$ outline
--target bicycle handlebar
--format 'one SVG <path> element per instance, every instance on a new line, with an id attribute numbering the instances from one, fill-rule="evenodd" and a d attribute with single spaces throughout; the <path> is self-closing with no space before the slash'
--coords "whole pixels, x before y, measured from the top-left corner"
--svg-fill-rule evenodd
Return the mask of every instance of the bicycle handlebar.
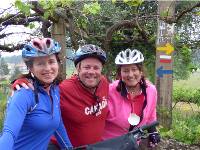
<path id="1" fill-rule="evenodd" d="M 137 133 L 140 137 L 140 134 L 143 134 L 145 129 L 146 130 L 147 130 L 151 128 L 152 127 L 154 127 L 158 125 L 160 123 L 157 121 L 155 121 L 147 125 L 144 125 L 135 129 L 134 130 L 127 133 L 127 134 L 131 135 L 129 134 L 137 135 Z M 74 150 L 83 150 L 84 148 L 84 150 L 88 148 L 86 147 L 91 145 L 82 145 L 84 146 L 75 147 Z M 105 142 L 108 144 L 108 141 L 110 140 L 99 142 L 99 144 Z M 113 143 L 113 142 L 114 141 L 110 142 Z M 101 147 L 99 146 L 98 146 L 96 147 Z M 115 139 L 114 137 L 113 140 Z M 96 144 L 98 144 L 97 142 Z"/>
<path id="2" fill-rule="evenodd" d="M 147 125 L 142 125 L 144 126 L 139 127 L 136 129 L 130 132 L 131 134 L 135 134 L 139 132 L 143 132 L 144 130 L 148 130 L 149 128 L 154 127 L 160 124 L 159 123 L 158 121 L 155 121 Z"/>

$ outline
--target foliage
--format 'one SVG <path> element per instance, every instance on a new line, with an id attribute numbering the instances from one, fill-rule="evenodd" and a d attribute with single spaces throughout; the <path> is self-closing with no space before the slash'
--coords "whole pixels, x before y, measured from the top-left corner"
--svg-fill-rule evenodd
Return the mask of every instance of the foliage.
<path id="1" fill-rule="evenodd" d="M 20 0 L 16 0 L 15 3 L 15 7 L 19 9 L 17 10 L 19 10 L 27 16 L 30 16 L 31 12 L 30 14 L 31 9 L 31 5 L 23 2 Z"/>
<path id="2" fill-rule="evenodd" d="M 10 78 L 10 81 L 12 81 L 18 77 L 21 73 L 21 70 L 20 72 L 19 67 L 15 67 L 15 69 L 13 73 Z"/>
<path id="3" fill-rule="evenodd" d="M 2 91 L 0 87 L 0 132 L 1 130 L 3 125 L 4 115 L 5 110 L 6 106 L 7 99 L 7 95 L 4 94 L 3 89 Z"/>
<path id="4" fill-rule="evenodd" d="M 174 81 L 173 86 L 173 101 L 176 103 L 181 102 L 194 103 L 200 106 L 200 91 L 198 83 L 197 85 L 197 80 L 198 82 L 200 78 L 199 75 L 200 72 L 198 71 L 192 74 L 188 80 L 184 80 Z"/>
<path id="5" fill-rule="evenodd" d="M 178 32 L 174 39 L 175 45 L 175 51 L 176 49 L 174 56 L 174 79 L 177 80 L 184 79 L 188 79 L 191 73 L 192 72 L 197 70 L 197 67 L 192 60 L 192 54 L 193 52 L 191 48 L 187 45 L 183 43 L 180 37 L 184 35 L 178 35 Z"/>
<path id="6" fill-rule="evenodd" d="M 0 56 L 0 75 L 8 75 L 9 73 L 8 65 L 5 61 L 3 57 L 2 59 Z"/>
<path id="7" fill-rule="evenodd" d="M 153 82 L 155 71 L 155 47 L 157 31 L 157 11 L 158 1 L 129 0 L 120 1 L 116 0 L 108 1 L 85 1 L 63 0 L 57 0 L 59 1 L 51 0 L 48 1 L 44 0 L 39 0 L 39 5 L 43 8 L 43 13 L 37 13 L 30 15 L 37 17 L 43 15 L 44 18 L 52 22 L 50 17 L 54 18 L 56 16 L 55 10 L 64 10 L 62 14 L 65 16 L 66 26 L 69 29 L 73 29 L 69 35 L 71 36 L 75 34 L 76 44 L 78 40 L 83 40 L 87 43 L 96 44 L 104 48 L 106 42 L 106 34 L 109 29 L 115 25 L 119 24 L 126 20 L 127 21 L 133 22 L 138 18 L 136 26 L 124 26 L 114 31 L 110 40 L 110 48 L 105 50 L 108 51 L 110 57 L 105 70 L 105 74 L 113 74 L 116 72 L 109 73 L 109 71 L 113 69 L 114 64 L 113 60 L 118 52 L 127 48 L 136 48 L 142 51 L 146 57 L 145 62 L 149 78 Z M 198 49 L 198 45 L 192 43 L 198 43 L 198 37 L 194 37 L 192 33 L 196 32 L 194 25 L 199 23 L 199 19 L 197 15 L 200 9 L 192 9 L 188 14 L 181 17 L 175 25 L 176 34 L 174 43 L 176 50 L 174 58 L 174 79 L 178 79 L 187 78 L 192 71 L 196 68 L 192 60 L 192 54 Z M 197 3 L 197 2 L 182 2 L 177 2 L 175 12 L 176 14 L 181 12 Z M 19 0 L 17 0 L 15 4 L 18 9 L 21 12 L 28 15 L 27 8 L 34 9 L 27 4 L 23 3 Z M 35 27 L 30 24 L 30 28 Z M 72 28 L 70 23 L 74 25 Z"/>
<path id="8" fill-rule="evenodd" d="M 166 129 L 161 127 L 159 130 L 161 134 L 162 137 L 169 137 L 185 143 L 188 144 L 200 144 L 200 115 L 198 114 L 192 114 L 192 118 L 191 116 L 185 116 L 184 118 L 184 114 L 183 114 L 178 110 L 174 110 L 173 113 L 173 118 L 172 129 L 170 130 L 166 130 Z"/>
<path id="9" fill-rule="evenodd" d="M 83 12 L 87 14 L 91 14 L 95 15 L 99 13 L 101 8 L 99 4 L 100 3 L 95 2 L 95 3 L 88 4 L 84 4 Z"/>
<path id="10" fill-rule="evenodd" d="M 199 24 L 197 23 L 200 18 L 200 17 L 195 14 L 200 11 L 200 9 L 196 8 L 191 12 L 181 18 L 176 24 L 175 28 L 176 34 L 174 39 L 176 52 L 175 53 L 174 64 L 175 68 L 174 73 L 174 79 L 177 80 L 183 79 L 187 79 L 191 73 L 192 72 L 196 70 L 200 65 L 199 64 L 198 58 L 199 48 L 199 29 L 200 31 Z M 179 12 L 183 9 L 185 9 L 189 6 L 191 6 L 196 3 L 196 1 L 192 1 L 188 3 L 187 1 L 179 1 L 177 6 L 176 4 L 176 11 Z"/>
<path id="11" fill-rule="evenodd" d="M 48 19 L 49 16 L 53 16 L 52 17 L 54 16 L 55 9 L 59 7 L 57 6 L 66 7 L 70 6 L 73 2 L 75 0 L 56 0 L 58 1 L 54 0 L 47 0 L 49 1 L 45 0 L 39 0 L 39 3 L 45 11 L 43 17 L 46 19 Z"/>
<path id="12" fill-rule="evenodd" d="M 130 6 L 138 6 L 142 4 L 144 0 L 123 0 L 124 2 Z"/>
<path id="13" fill-rule="evenodd" d="M 200 105 L 200 89 L 193 89 L 179 88 L 177 87 L 173 89 L 173 102 L 177 103 L 180 102 L 194 103 L 198 105 L 199 107 Z"/>

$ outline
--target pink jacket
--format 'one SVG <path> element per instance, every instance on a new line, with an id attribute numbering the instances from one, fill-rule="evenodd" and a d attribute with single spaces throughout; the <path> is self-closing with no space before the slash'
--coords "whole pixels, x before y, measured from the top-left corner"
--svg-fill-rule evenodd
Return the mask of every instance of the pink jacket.
<path id="1" fill-rule="evenodd" d="M 109 94 L 108 107 L 109 111 L 108 116 L 106 122 L 104 133 L 102 139 L 104 140 L 115 137 L 120 136 L 127 133 L 129 129 L 130 125 L 128 121 L 128 118 L 131 112 L 131 102 L 125 98 L 120 95 L 120 91 L 119 93 L 116 89 L 116 85 L 117 86 L 119 81 L 118 80 L 109 85 Z M 147 104 L 143 111 L 143 118 L 141 122 L 140 122 L 138 126 L 142 126 L 142 125 L 150 123 L 156 120 L 156 111 L 157 95 L 157 91 L 154 85 L 147 81 L 147 90 L 146 88 L 147 96 Z"/>

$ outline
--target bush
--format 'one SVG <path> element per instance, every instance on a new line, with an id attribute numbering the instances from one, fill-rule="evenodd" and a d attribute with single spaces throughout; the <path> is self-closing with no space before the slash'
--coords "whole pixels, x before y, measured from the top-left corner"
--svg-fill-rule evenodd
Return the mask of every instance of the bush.
<path id="1" fill-rule="evenodd" d="M 192 117 L 190 116 L 183 117 L 183 114 L 179 111 L 181 110 L 173 110 L 173 116 L 172 129 L 168 131 L 166 129 L 162 128 L 160 128 L 160 132 L 163 137 L 166 137 L 175 139 L 178 141 L 188 144 L 200 144 L 200 115 L 197 113 L 192 115 Z"/>
<path id="2" fill-rule="evenodd" d="M 2 91 L 0 89 L 0 96 L 2 99 L 0 101 L 0 132 L 1 132 L 3 124 L 4 116 L 4 114 L 6 106 L 7 96 L 3 95 Z"/>
<path id="3" fill-rule="evenodd" d="M 173 90 L 173 102 L 177 103 L 180 102 L 194 103 L 198 105 L 199 107 L 200 105 L 200 89 L 189 89 L 177 87 L 176 86 Z"/>

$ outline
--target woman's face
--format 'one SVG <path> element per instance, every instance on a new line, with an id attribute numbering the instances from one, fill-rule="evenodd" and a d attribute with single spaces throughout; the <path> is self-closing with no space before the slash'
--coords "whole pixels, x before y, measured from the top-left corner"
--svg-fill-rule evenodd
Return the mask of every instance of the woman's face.
<path id="1" fill-rule="evenodd" d="M 53 82 L 56 77 L 57 77 L 59 68 L 58 62 L 56 58 L 56 56 L 54 53 L 53 55 L 47 56 L 42 57 L 34 58 L 33 62 L 33 66 L 30 69 L 30 70 L 34 75 L 35 76 L 42 82 L 45 84 L 49 84 Z"/>
<path id="2" fill-rule="evenodd" d="M 136 86 L 141 79 L 143 73 L 139 69 L 137 66 L 138 65 L 132 64 L 128 64 L 130 65 L 122 65 L 121 68 L 121 77 L 122 81 L 124 81 L 127 86 L 132 87 Z"/>

